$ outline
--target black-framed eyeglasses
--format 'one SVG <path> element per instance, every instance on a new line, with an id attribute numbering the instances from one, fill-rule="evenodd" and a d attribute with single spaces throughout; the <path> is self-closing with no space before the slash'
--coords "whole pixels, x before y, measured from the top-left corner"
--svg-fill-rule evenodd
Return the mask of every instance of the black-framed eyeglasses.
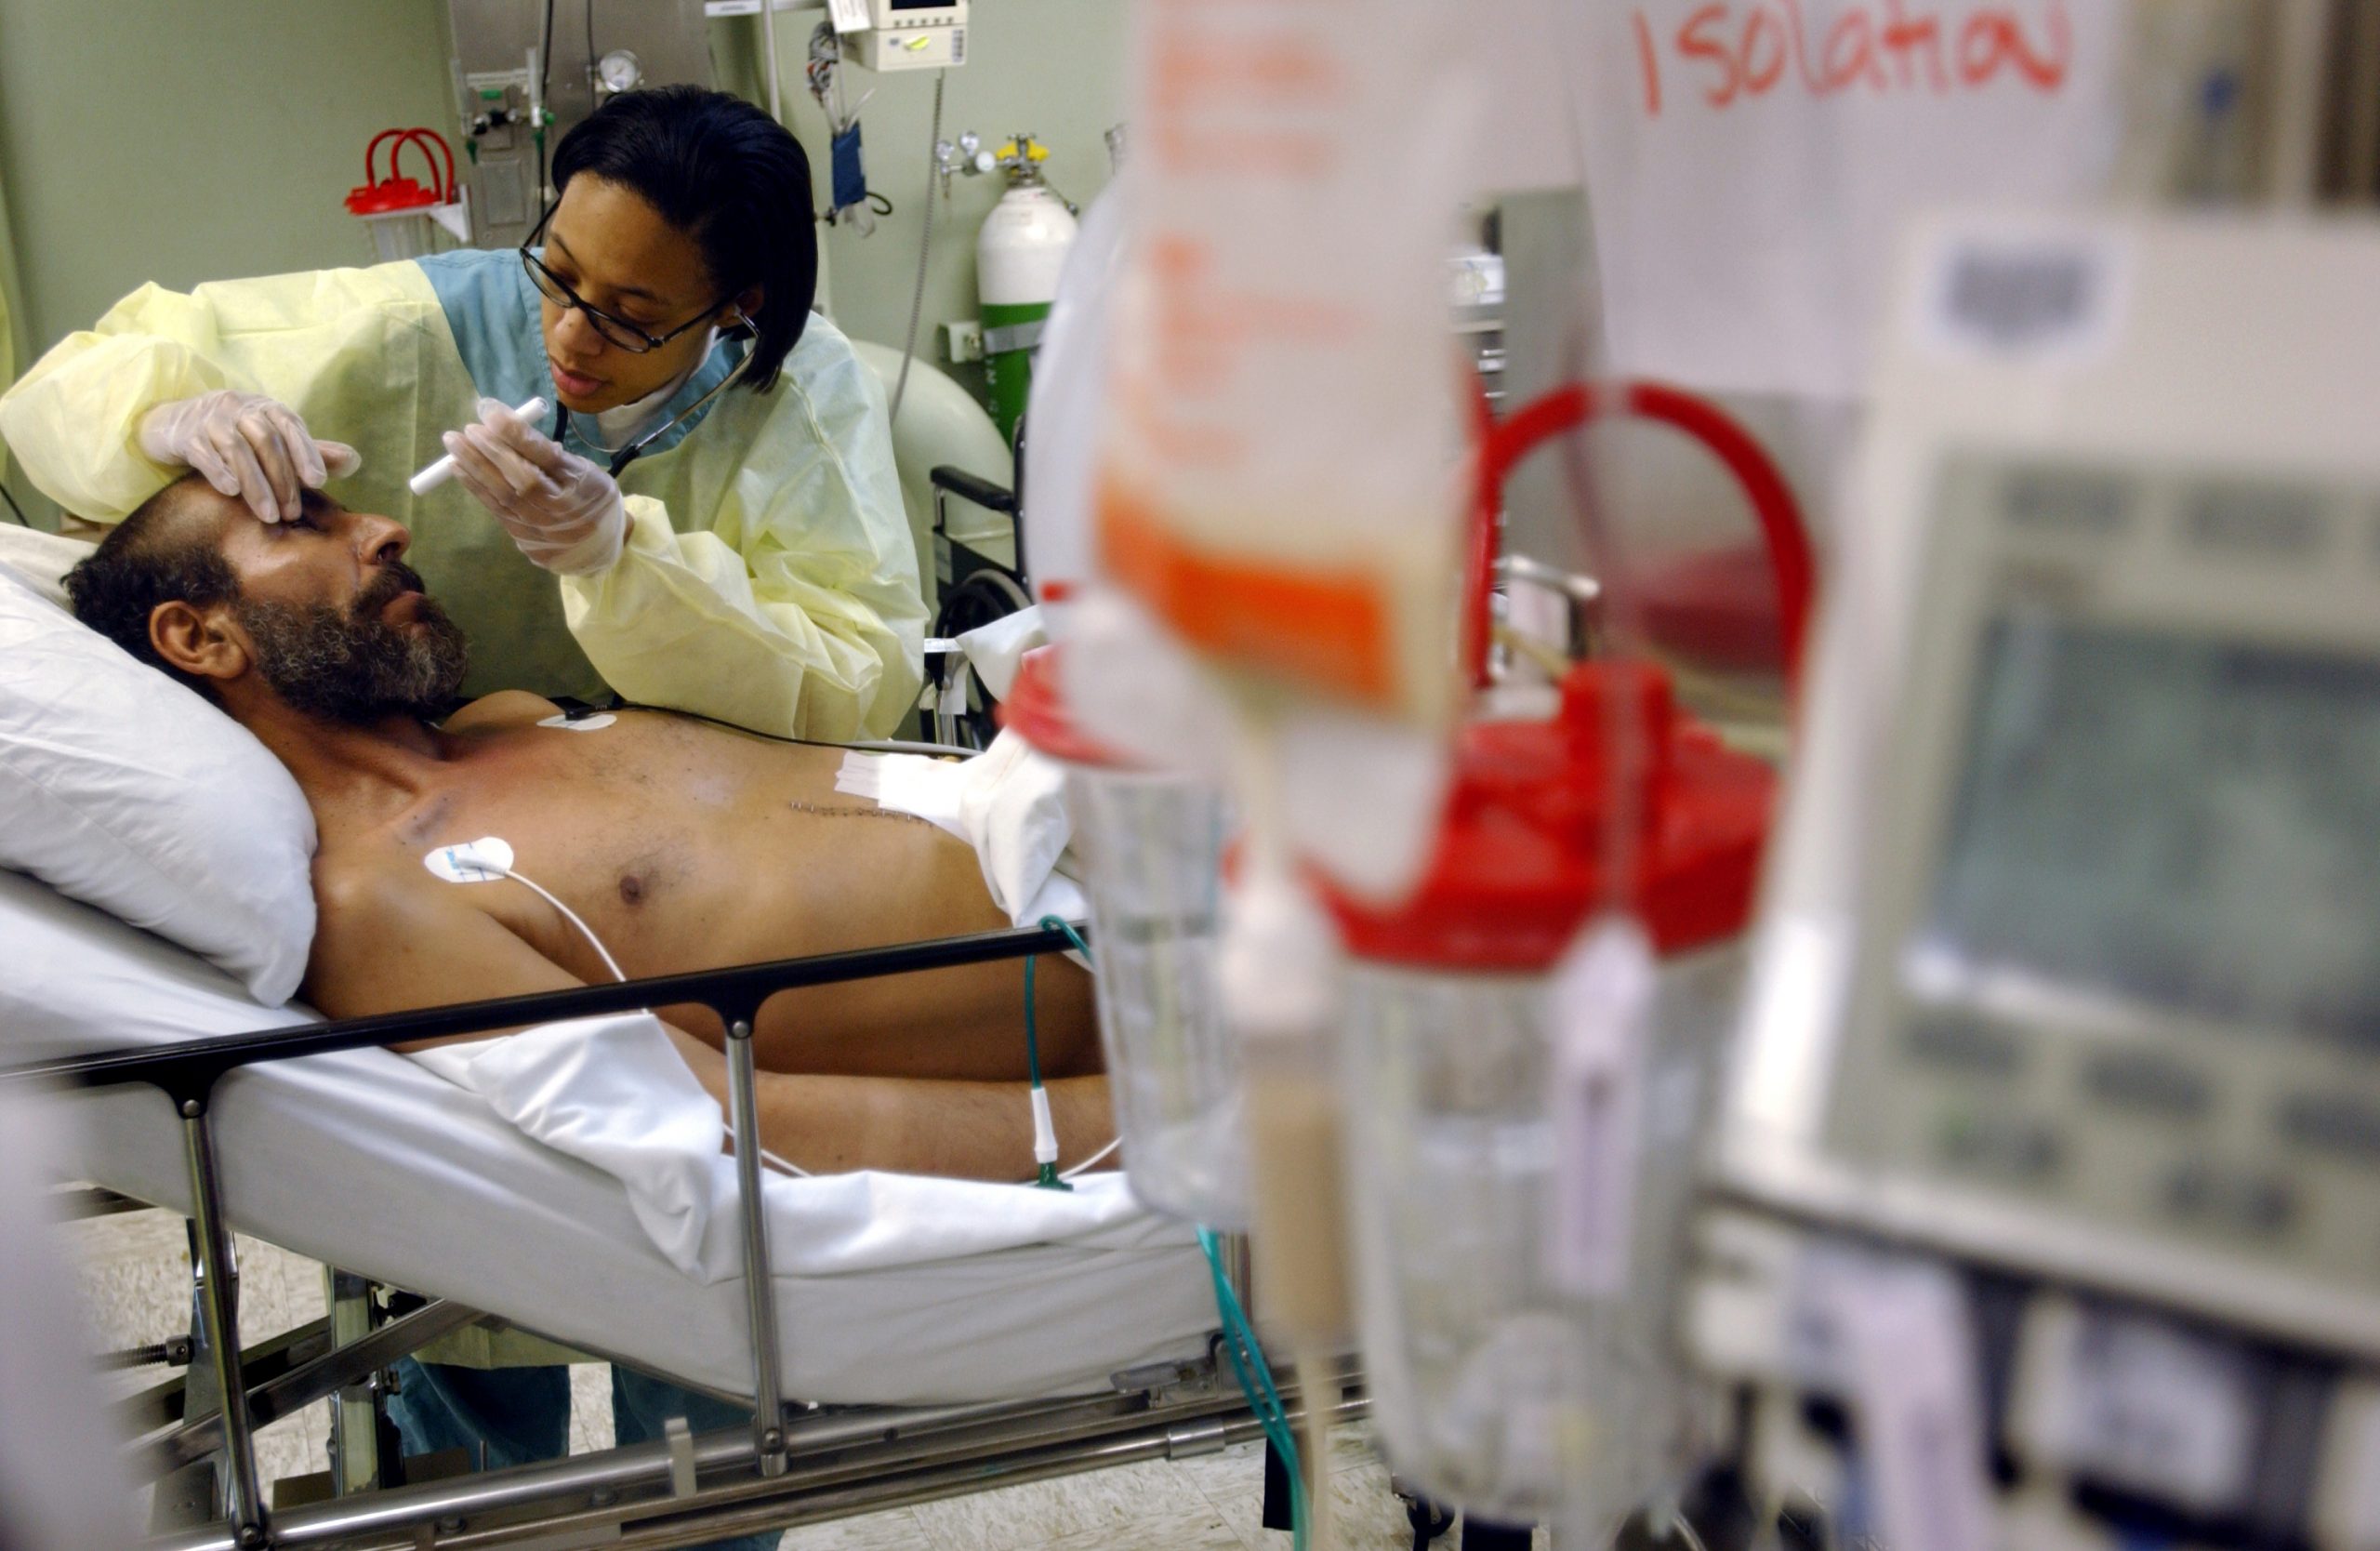
<path id="1" fill-rule="evenodd" d="M 525 270 L 540 295 L 558 306 L 584 313 L 602 338 L 611 344 L 632 354 L 648 353 L 703 325 L 733 301 L 724 297 L 687 322 L 661 335 L 651 334 L 639 325 L 602 311 L 578 297 L 574 290 L 545 266 L 530 248 L 542 234 L 554 211 L 549 206 L 518 251 Z"/>

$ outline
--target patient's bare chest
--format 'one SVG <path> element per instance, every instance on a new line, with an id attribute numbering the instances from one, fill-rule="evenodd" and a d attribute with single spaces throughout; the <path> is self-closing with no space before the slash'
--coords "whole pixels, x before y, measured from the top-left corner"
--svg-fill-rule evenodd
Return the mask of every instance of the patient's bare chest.
<path id="1" fill-rule="evenodd" d="M 734 891 L 736 836 L 748 848 L 770 806 L 764 773 L 701 755 L 682 740 L 623 721 L 588 733 L 537 728 L 495 736 L 455 763 L 447 782 L 398 827 L 398 843 L 426 854 L 438 846 L 493 836 L 511 846 L 517 868 L 584 915 L 617 956 L 644 958 L 652 948 L 673 960 L 686 936 L 710 930 Z M 535 919 L 538 904 L 509 901 Z"/>

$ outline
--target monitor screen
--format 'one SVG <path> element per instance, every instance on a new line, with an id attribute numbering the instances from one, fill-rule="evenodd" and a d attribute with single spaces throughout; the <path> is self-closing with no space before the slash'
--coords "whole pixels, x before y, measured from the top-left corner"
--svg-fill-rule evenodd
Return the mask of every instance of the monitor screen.
<path id="1" fill-rule="evenodd" d="M 2299 1030 L 2380 1053 L 2380 665 L 2365 658 L 2038 616 L 2007 616 L 1990 626 L 1975 678 L 1958 793 L 1931 906 L 1909 956 L 1912 980 L 2030 984 L 2232 1024 Z"/>

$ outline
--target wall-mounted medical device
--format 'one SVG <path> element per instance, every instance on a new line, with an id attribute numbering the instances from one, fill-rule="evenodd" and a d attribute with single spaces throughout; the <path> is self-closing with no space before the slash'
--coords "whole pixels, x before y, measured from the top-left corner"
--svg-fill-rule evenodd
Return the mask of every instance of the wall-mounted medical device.
<path id="1" fill-rule="evenodd" d="M 587 4 L 547 8 L 506 0 L 447 0 L 454 44 L 453 70 L 467 168 L 474 245 L 495 248 L 524 242 L 540 213 L 552 153 L 562 135 L 610 98 L 626 91 L 669 84 L 712 85 L 708 34 L 703 0 L 592 0 Z"/>
<path id="2" fill-rule="evenodd" d="M 866 0 L 870 27 L 852 37 L 853 61 L 864 68 L 879 72 L 954 67 L 966 63 L 970 0 Z"/>
<path id="3" fill-rule="evenodd" d="M 1718 1144 L 1715 1291 L 1700 1319 L 1714 1366 L 1738 1377 L 1792 1375 L 1794 1343 L 1747 1336 L 1792 1304 L 1792 1258 L 1816 1242 L 1883 1244 L 1953 1268 L 1976 1309 L 1987 1418 L 2004 1457 L 2063 1476 L 2084 1504 L 2152 1505 L 2195 1534 L 2270 1533 L 2347 1551 L 2379 1544 L 2380 1431 L 2368 1394 L 2380 1365 L 2380 444 L 2368 424 L 2380 392 L 2380 229 L 2359 224 L 1952 220 L 1929 232 L 1900 292 L 1789 813 L 1757 949 L 1740 1064 Z"/>

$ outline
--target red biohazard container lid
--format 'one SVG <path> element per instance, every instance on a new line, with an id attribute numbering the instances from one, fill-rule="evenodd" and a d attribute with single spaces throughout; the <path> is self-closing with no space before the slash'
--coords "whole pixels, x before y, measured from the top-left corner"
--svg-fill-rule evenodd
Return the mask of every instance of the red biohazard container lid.
<path id="1" fill-rule="evenodd" d="M 424 187 L 409 176 L 351 189 L 344 201 L 346 207 L 355 215 L 371 215 L 433 206 L 441 203 L 437 192 Z"/>
<path id="2" fill-rule="evenodd" d="M 1590 913 L 1614 901 L 1606 875 L 1620 849 L 1630 876 L 1621 896 L 1665 955 L 1708 946 L 1741 933 L 1750 917 L 1760 859 L 1778 782 L 1768 764 L 1726 748 L 1711 731 L 1676 710 L 1666 673 L 1647 662 L 1605 661 L 1577 666 L 1563 683 L 1560 713 L 1549 722 L 1480 722 L 1462 730 L 1435 853 L 1412 895 L 1390 908 L 1374 907 L 1317 881 L 1351 952 L 1362 960 L 1420 968 L 1523 973 L 1548 970 L 1574 939 Z M 1613 844 L 1611 809 L 1623 779 L 1638 796 L 1625 847 Z M 1622 716 L 1633 734 L 1619 755 L 1638 769 L 1614 768 L 1614 729 Z"/>
<path id="3" fill-rule="evenodd" d="M 1134 762 L 1083 734 L 1073 720 L 1059 682 L 1057 645 L 1041 646 L 1025 654 L 1007 696 L 998 703 L 994 715 L 1000 726 L 1016 731 L 1026 742 L 1041 752 L 1069 763 L 1117 769 L 1133 769 Z"/>

